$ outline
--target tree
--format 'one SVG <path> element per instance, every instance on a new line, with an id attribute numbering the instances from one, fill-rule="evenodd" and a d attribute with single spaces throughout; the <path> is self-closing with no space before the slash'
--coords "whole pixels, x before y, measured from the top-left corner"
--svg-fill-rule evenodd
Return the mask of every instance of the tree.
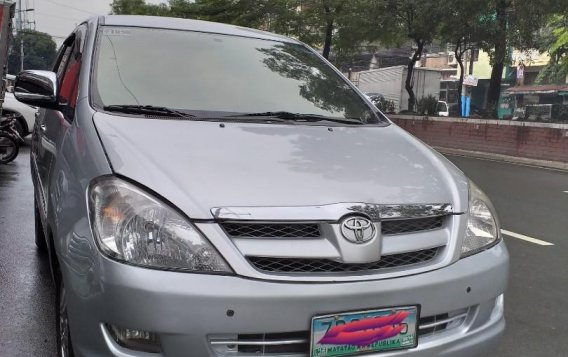
<path id="1" fill-rule="evenodd" d="M 50 35 L 45 33 L 32 30 L 26 30 L 19 33 L 15 36 L 11 46 L 8 61 L 8 72 L 14 75 L 20 71 L 20 44 L 23 40 L 24 54 L 24 60 L 23 64 L 25 69 L 50 70 L 56 57 L 56 44 Z"/>
<path id="2" fill-rule="evenodd" d="M 539 73 L 535 81 L 538 84 L 565 84 L 568 74 L 568 12 L 565 16 L 560 14 L 552 16 L 547 26 L 540 30 L 536 48 L 542 53 L 547 52 L 550 56 L 550 61 Z"/>
<path id="3" fill-rule="evenodd" d="M 298 14 L 304 26 L 300 30 L 298 34 L 299 39 L 313 45 L 318 44 L 322 46 L 322 55 L 327 59 L 329 59 L 335 34 L 337 29 L 340 25 L 342 17 L 346 14 L 345 10 L 348 5 L 348 0 L 306 0 L 297 2 L 299 6 Z"/>
<path id="4" fill-rule="evenodd" d="M 458 108 L 461 108 L 461 94 L 465 72 L 464 69 L 464 56 L 468 51 L 472 51 L 478 46 L 480 42 L 488 36 L 487 30 L 487 21 L 491 18 L 490 9 L 487 5 L 487 1 L 483 0 L 451 0 L 446 3 L 447 15 L 442 23 L 440 33 L 440 38 L 442 42 L 451 44 L 454 50 L 454 55 L 460 69 L 460 74 L 457 88 Z"/>
<path id="5" fill-rule="evenodd" d="M 145 0 L 114 0 L 111 4 L 111 14 L 120 15 L 141 15 L 164 16 L 172 16 L 169 6 L 163 3 L 158 5 L 152 4 L 147 4 Z"/>
<path id="6" fill-rule="evenodd" d="M 262 29 L 295 37 L 311 45 L 322 46 L 322 53 L 325 58 L 329 58 L 335 33 L 340 23 L 340 19 L 344 14 L 344 10 L 348 2 L 347 0 L 196 0 L 195 7 L 198 18 L 206 20 L 226 23 Z"/>
<path id="7" fill-rule="evenodd" d="M 412 111 L 416 104 L 416 97 L 413 90 L 412 76 L 414 68 L 417 62 L 421 60 L 425 45 L 429 44 L 438 36 L 441 22 L 446 15 L 446 2 L 442 0 L 377 0 L 373 11 L 380 11 L 380 15 L 374 15 L 380 18 L 391 24 L 394 30 L 409 40 L 413 42 L 413 53 L 409 60 L 407 67 L 407 75 L 405 81 L 405 88 L 409 95 L 408 104 L 408 109 Z M 383 24 L 380 28 L 384 28 Z"/>
<path id="8" fill-rule="evenodd" d="M 509 57 L 509 48 L 515 48 L 521 50 L 536 48 L 539 30 L 547 23 L 551 15 L 558 11 L 562 6 L 566 6 L 563 1 L 551 0 L 490 0 L 489 5 L 492 10 L 492 20 L 486 24 L 488 34 L 485 40 L 481 42 L 482 48 L 489 53 L 492 64 L 492 70 L 488 98 L 488 105 L 496 111 L 501 91 L 501 85 L 504 69 Z"/>

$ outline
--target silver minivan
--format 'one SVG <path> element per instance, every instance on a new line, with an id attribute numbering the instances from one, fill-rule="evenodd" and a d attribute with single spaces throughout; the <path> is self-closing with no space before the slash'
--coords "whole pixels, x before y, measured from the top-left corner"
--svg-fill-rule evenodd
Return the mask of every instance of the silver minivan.
<path id="1" fill-rule="evenodd" d="M 494 348 L 504 330 L 503 297 L 508 281 L 508 255 L 493 207 L 488 198 L 449 161 L 389 121 L 367 98 L 316 52 L 296 40 L 256 30 L 201 21 L 133 16 L 102 16 L 83 22 L 65 41 L 52 71 L 25 71 L 16 78 L 15 95 L 21 101 L 41 108 L 33 130 L 31 163 L 35 194 L 36 245 L 48 254 L 56 287 L 57 339 L 59 356 L 319 356 L 463 356 L 484 354 Z"/>

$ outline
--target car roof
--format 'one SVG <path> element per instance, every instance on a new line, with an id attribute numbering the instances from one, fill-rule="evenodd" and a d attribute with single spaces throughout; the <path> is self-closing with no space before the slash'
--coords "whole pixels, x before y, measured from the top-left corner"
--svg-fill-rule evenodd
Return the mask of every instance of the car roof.
<path id="1" fill-rule="evenodd" d="M 192 31 L 221 34 L 245 37 L 263 39 L 283 42 L 300 43 L 288 37 L 268 32 L 255 29 L 226 24 L 198 20 L 175 18 L 151 16 L 123 15 L 108 15 L 99 17 L 99 23 L 104 25 L 117 26 L 126 26 L 152 28 L 171 29 Z"/>

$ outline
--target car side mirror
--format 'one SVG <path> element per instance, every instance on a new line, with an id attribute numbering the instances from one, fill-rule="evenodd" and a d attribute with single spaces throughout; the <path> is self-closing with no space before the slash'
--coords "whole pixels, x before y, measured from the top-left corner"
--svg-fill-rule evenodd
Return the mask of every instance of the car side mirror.
<path id="1" fill-rule="evenodd" d="M 59 109 L 58 97 L 57 78 L 56 73 L 50 71 L 28 70 L 22 72 L 17 75 L 14 87 L 14 97 L 19 101 L 28 105 L 51 109 Z"/>

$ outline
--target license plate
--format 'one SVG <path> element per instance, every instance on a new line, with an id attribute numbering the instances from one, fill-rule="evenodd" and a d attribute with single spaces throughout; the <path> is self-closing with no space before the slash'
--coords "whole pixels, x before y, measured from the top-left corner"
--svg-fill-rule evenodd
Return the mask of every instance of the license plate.
<path id="1" fill-rule="evenodd" d="M 418 306 L 406 306 L 365 311 L 335 314 L 313 317 L 311 325 L 311 340 L 310 357 L 328 357 L 351 356 L 363 354 L 413 348 L 417 346 L 417 324 L 419 312 Z"/>

